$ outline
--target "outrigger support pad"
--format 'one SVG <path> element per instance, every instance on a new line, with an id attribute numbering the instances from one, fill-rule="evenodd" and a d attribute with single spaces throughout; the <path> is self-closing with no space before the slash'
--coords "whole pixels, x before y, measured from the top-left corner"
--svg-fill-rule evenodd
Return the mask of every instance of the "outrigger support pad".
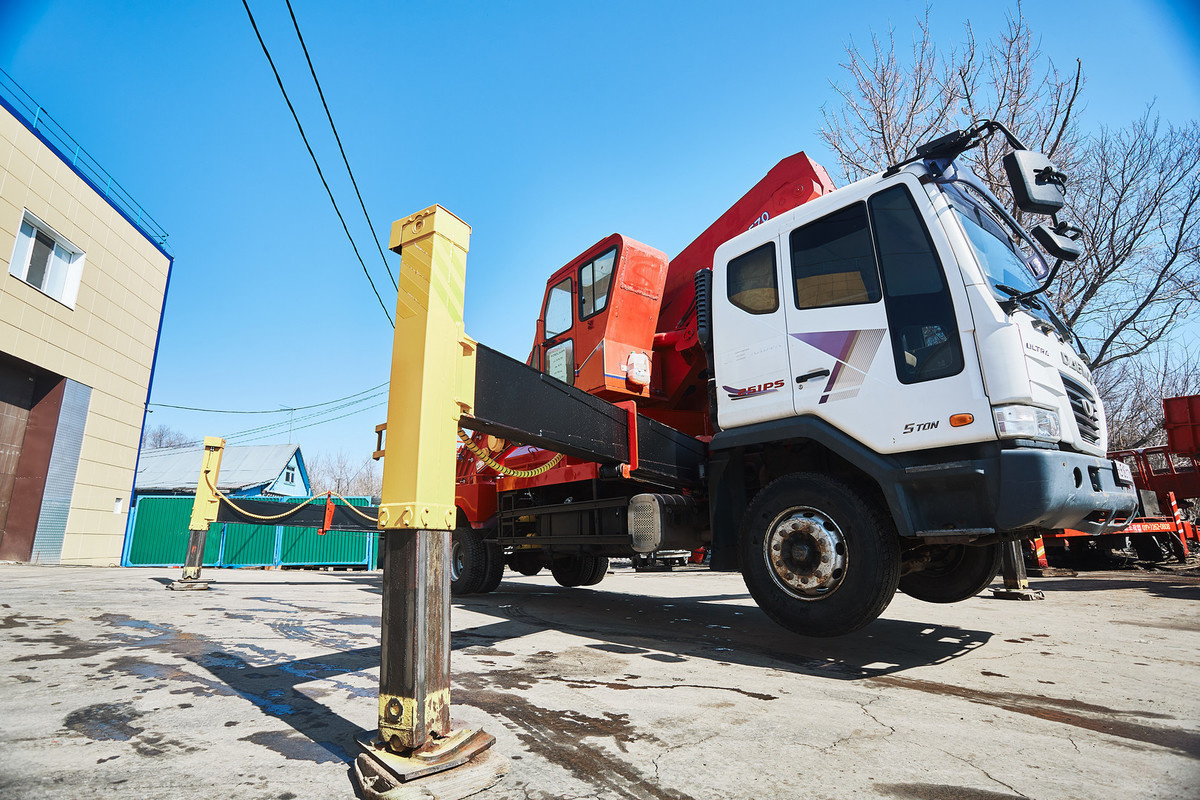
<path id="1" fill-rule="evenodd" d="M 994 598 L 999 599 L 1031 601 L 1045 599 L 1044 593 L 1040 590 L 1034 590 L 1030 588 L 1023 556 L 1020 550 L 1020 544 L 1016 541 L 1010 541 L 1002 544 L 1002 572 L 1004 584 L 1003 588 L 995 588 L 991 590 Z"/>
<path id="2" fill-rule="evenodd" d="M 441 800 L 456 800 L 479 792 L 499 782 L 509 770 L 509 761 L 490 750 L 496 738 L 480 729 L 466 729 L 456 722 L 449 736 L 431 738 L 424 746 L 404 755 L 392 752 L 375 731 L 365 732 L 355 739 L 363 750 L 353 764 L 354 777 L 364 797 L 370 800 L 416 800 L 435 797 Z"/>

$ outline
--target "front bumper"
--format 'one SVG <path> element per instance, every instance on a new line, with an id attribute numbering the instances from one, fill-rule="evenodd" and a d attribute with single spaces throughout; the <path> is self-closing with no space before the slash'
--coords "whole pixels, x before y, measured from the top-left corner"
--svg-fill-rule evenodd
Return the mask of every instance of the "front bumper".
<path id="1" fill-rule="evenodd" d="M 1001 451 L 999 455 L 999 495 L 995 513 L 997 530 L 1011 530 L 1029 527 L 1053 529 L 1070 528 L 1094 535 L 1117 532 L 1123 529 L 1136 512 L 1138 502 L 1135 487 L 1118 483 L 1114 463 L 1109 459 L 1068 452 L 1017 449 Z"/>
<path id="2" fill-rule="evenodd" d="M 978 536 L 991 532 L 1009 533 L 1037 529 L 1075 529 L 1091 535 L 1115 533 L 1125 528 L 1138 506 L 1135 487 L 1118 483 L 1113 462 L 1105 458 L 1056 450 L 1027 448 L 1002 449 L 994 442 L 942 450 L 909 453 L 902 468 L 880 482 L 902 536 Z"/>

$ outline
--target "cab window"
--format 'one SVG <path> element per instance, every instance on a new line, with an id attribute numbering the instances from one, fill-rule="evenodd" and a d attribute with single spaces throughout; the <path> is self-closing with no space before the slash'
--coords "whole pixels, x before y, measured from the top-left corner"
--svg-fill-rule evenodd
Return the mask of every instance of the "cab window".
<path id="1" fill-rule="evenodd" d="M 551 288 L 546 304 L 544 325 L 545 339 L 551 339 L 570 329 L 573 325 L 572 308 L 572 278 L 566 278 Z"/>
<path id="2" fill-rule="evenodd" d="M 870 197 L 869 205 L 884 287 L 885 305 L 892 341 L 897 375 L 901 383 L 909 384 L 951 376 L 963 371 L 964 360 L 952 301 L 943 271 L 926 228 L 907 189 L 902 186 L 895 186 Z"/>
<path id="3" fill-rule="evenodd" d="M 762 314 L 773 313 L 779 308 L 776 270 L 775 243 L 767 243 L 730 261 L 727 270 L 727 296 L 731 304 L 751 314 Z"/>
<path id="4" fill-rule="evenodd" d="M 798 310 L 878 302 L 880 298 L 880 287 L 865 205 L 858 203 L 798 228 L 790 234 L 792 275 L 795 286 L 795 304 Z"/>
<path id="5" fill-rule="evenodd" d="M 575 365 L 573 349 L 573 340 L 567 339 L 551 347 L 547 348 L 545 361 L 546 365 L 546 373 L 552 377 L 570 385 L 574 385 Z"/>
<path id="6" fill-rule="evenodd" d="M 586 319 L 603 310 L 606 305 L 617 253 L 614 247 L 581 267 L 579 273 L 580 293 L 579 300 L 580 304 L 579 319 Z"/>

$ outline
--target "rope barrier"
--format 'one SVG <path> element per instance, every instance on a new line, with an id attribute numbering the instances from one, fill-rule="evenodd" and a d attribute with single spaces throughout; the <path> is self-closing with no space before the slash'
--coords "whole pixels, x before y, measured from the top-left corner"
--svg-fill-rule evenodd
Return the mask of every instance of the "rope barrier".
<path id="1" fill-rule="evenodd" d="M 502 475 L 520 478 L 529 478 L 541 475 L 558 465 L 563 458 L 562 454 L 556 454 L 551 460 L 537 468 L 526 470 L 518 470 L 507 467 L 494 460 L 487 452 L 474 443 L 460 425 L 458 431 L 458 436 L 468 450 L 485 464 Z"/>
<path id="2" fill-rule="evenodd" d="M 378 524 L 378 517 L 372 517 L 358 510 L 355 506 L 350 503 L 348 499 L 334 491 L 330 490 L 327 493 L 341 500 L 345 503 L 345 507 L 365 520 L 372 523 Z"/>
<path id="3" fill-rule="evenodd" d="M 378 519 L 361 512 L 344 497 L 336 492 L 329 491 L 321 495 L 315 495 L 309 498 L 302 503 L 298 503 L 282 513 L 277 515 L 261 515 L 250 512 L 238 506 L 223 492 L 213 485 L 209 472 L 205 470 L 204 474 L 205 480 L 209 487 L 219 499 L 240 514 L 248 518 L 266 522 L 281 520 L 293 515 L 305 506 L 320 499 L 326 499 L 328 495 L 332 495 L 343 501 L 350 510 L 367 521 L 378 524 Z"/>

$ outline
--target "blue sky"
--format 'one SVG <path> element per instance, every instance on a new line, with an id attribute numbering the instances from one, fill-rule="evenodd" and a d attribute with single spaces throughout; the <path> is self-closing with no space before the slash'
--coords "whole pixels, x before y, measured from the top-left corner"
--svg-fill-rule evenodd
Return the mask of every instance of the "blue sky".
<path id="1" fill-rule="evenodd" d="M 803 149 L 835 173 L 837 164 L 817 139 L 821 105 L 834 102 L 829 81 L 843 79 L 844 45 L 893 26 L 901 43 L 910 39 L 924 2 L 758 3 L 329 3 L 292 1 L 376 232 L 385 245 L 392 220 L 439 202 L 473 225 L 467 289 L 467 331 L 481 341 L 523 359 L 528 349 L 545 279 L 554 269 L 614 230 L 675 254 L 781 158 Z M 316 176 L 240 2 L 112 2 L 0 0 L 0 64 L 130 191 L 169 233 L 175 268 L 164 321 L 152 402 L 226 409 L 294 408 L 350 395 L 387 381 L 392 334 Z M 1187 2 L 1068 2 L 1026 4 L 1026 13 L 1047 54 L 1064 66 L 1081 57 L 1088 80 L 1084 126 L 1123 125 L 1152 101 L 1168 121 L 1195 119 L 1200 107 L 1200 14 Z M 343 169 L 282 0 L 251 0 L 252 9 L 376 283 L 391 288 Z M 374 425 L 385 417 L 380 398 L 338 411 L 355 415 L 309 428 L 298 410 L 292 437 L 309 453 L 341 450 L 358 457 L 374 448 Z M 980 40 L 1001 29 L 1008 4 L 933 3 L 933 35 L 944 44 L 961 42 L 967 14 Z M 202 415 L 157 409 L 148 424 L 168 424 L 194 436 L 225 435 L 289 417 Z M 260 443 L 289 441 L 286 427 Z"/>

